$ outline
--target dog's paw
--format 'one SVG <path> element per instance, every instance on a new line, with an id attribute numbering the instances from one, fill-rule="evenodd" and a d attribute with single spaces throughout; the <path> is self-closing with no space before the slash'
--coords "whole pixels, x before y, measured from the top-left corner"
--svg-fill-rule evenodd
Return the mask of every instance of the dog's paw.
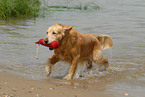
<path id="1" fill-rule="evenodd" d="M 111 71 L 111 68 L 110 67 L 100 66 L 99 69 L 100 72 L 107 71 Z"/>
<path id="2" fill-rule="evenodd" d="M 46 65 L 45 70 L 47 76 L 48 78 L 51 73 L 51 69 L 48 65 L 47 67 Z"/>
<path id="3" fill-rule="evenodd" d="M 73 77 L 70 75 L 66 75 L 68 76 L 63 77 L 63 79 L 68 80 L 69 80 Z"/>
<path id="4" fill-rule="evenodd" d="M 50 77 L 51 72 L 47 73 L 46 74 L 47 78 L 51 78 Z"/>

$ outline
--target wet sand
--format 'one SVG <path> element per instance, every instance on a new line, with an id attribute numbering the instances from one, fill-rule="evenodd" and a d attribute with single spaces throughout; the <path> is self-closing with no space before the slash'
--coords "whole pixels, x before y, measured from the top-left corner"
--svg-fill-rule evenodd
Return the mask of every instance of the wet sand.
<path id="1" fill-rule="evenodd" d="M 65 85 L 57 83 L 53 83 L 47 80 L 35 80 L 27 79 L 23 76 L 21 76 L 15 75 L 5 71 L 0 70 L 0 97 L 112 97 L 114 96 L 110 93 L 107 93 L 93 88 L 81 87 L 79 87 L 71 85 Z"/>

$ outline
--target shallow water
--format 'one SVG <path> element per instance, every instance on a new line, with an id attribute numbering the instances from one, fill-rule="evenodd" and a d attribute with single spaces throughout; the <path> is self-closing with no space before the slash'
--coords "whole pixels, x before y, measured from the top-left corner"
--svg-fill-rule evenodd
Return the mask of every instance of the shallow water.
<path id="1" fill-rule="evenodd" d="M 112 71 L 108 72 L 99 72 L 95 67 L 90 71 L 84 72 L 82 78 L 79 78 L 80 80 L 85 79 L 90 86 L 92 82 L 97 88 L 98 83 L 102 82 L 107 87 L 106 90 L 114 92 L 114 96 L 120 97 L 124 97 L 124 93 L 128 93 L 130 97 L 144 97 L 145 83 L 145 21 L 145 11 L 144 13 L 145 5 L 145 1 L 143 0 L 85 0 L 85 2 L 81 0 L 72 0 L 74 1 L 66 0 L 61 0 L 61 2 L 58 0 L 47 0 L 49 3 L 42 3 L 42 8 L 40 17 L 33 19 L 16 19 L 0 20 L 0 69 L 10 70 L 36 79 L 46 78 L 44 70 L 45 63 L 46 59 L 52 55 L 54 51 L 49 51 L 48 48 L 41 46 L 39 53 L 39 60 L 35 59 L 36 53 L 37 45 L 34 44 L 35 41 L 46 36 L 46 31 L 49 26 L 53 24 L 58 23 L 70 25 L 74 25 L 77 30 L 84 33 L 97 34 L 106 34 L 112 37 L 114 44 L 113 48 L 108 50 L 104 51 L 104 56 L 108 57 L 111 65 Z M 61 62 L 55 65 L 55 69 L 52 73 L 51 77 L 61 77 L 66 75 L 70 66 Z M 53 5 L 60 7 L 51 8 L 47 6 Z M 119 93 L 121 95 L 115 95 Z"/>

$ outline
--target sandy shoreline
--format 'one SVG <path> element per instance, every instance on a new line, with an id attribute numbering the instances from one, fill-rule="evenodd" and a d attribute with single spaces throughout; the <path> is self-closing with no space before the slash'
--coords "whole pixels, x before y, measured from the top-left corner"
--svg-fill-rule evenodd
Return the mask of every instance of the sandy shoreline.
<path id="1" fill-rule="evenodd" d="M 34 80 L 26 79 L 25 77 L 21 77 L 17 75 L 11 74 L 5 71 L 0 70 L 0 97 L 113 97 L 113 95 L 111 93 L 107 94 L 105 92 L 99 91 L 95 89 L 79 87 L 74 86 L 70 85 L 71 86 L 61 84 L 53 83 L 46 80 Z"/>

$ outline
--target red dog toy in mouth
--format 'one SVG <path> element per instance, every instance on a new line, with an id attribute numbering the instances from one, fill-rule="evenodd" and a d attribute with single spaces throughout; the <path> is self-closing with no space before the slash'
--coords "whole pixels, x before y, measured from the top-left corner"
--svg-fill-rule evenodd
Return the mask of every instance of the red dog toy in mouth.
<path id="1" fill-rule="evenodd" d="M 40 44 L 44 46 L 49 47 L 50 50 L 52 50 L 59 47 L 59 43 L 56 41 L 51 42 L 53 43 L 47 44 L 44 42 L 44 38 L 43 38 L 38 41 L 34 43 L 37 44 L 38 44 L 37 53 L 36 59 L 38 59 L 38 53 Z"/>
<path id="2" fill-rule="evenodd" d="M 34 43 L 36 44 L 40 44 L 44 46 L 46 46 L 52 49 L 58 48 L 59 47 L 59 43 L 57 41 L 53 41 L 51 44 L 47 44 L 45 43 L 43 38 L 38 41 Z"/>

